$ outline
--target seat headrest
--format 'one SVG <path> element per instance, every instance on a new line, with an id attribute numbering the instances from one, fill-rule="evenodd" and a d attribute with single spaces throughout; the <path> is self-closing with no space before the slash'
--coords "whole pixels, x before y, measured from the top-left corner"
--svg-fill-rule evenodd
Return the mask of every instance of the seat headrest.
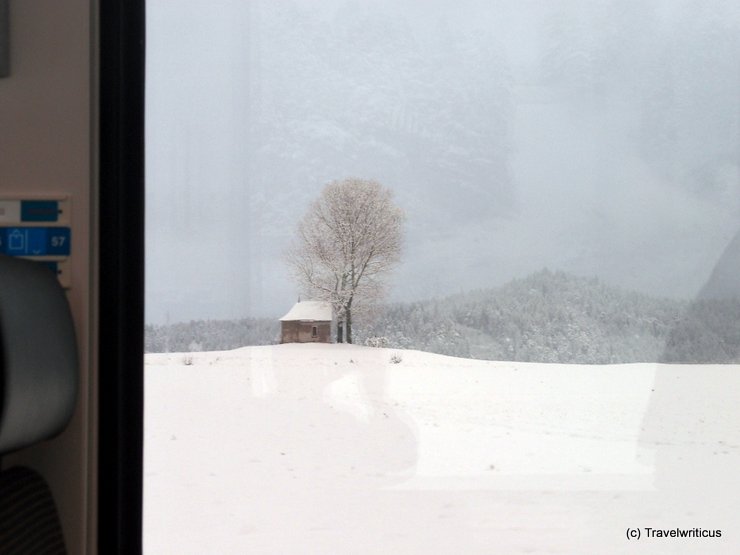
<path id="1" fill-rule="evenodd" d="M 78 356 L 73 321 L 65 293 L 52 272 L 39 263 L 0 255 L 0 454 L 23 448 L 56 435 L 66 426 L 74 411 L 78 386 Z"/>

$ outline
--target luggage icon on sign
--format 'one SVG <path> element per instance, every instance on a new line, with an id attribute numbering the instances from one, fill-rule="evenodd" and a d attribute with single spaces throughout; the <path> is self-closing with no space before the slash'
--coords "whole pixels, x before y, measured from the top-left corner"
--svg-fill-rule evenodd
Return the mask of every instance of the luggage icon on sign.
<path id="1" fill-rule="evenodd" d="M 24 251 L 25 247 L 26 239 L 25 234 L 18 229 L 14 229 L 9 233 L 8 238 L 8 251 Z"/>

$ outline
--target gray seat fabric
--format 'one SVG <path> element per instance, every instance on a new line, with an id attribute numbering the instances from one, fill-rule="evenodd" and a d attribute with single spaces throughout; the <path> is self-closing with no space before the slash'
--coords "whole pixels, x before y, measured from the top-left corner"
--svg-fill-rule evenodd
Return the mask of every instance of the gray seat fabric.
<path id="1" fill-rule="evenodd" d="M 77 396 L 78 362 L 74 326 L 65 293 L 52 272 L 38 263 L 0 255 L 0 455 L 21 449 L 50 438 L 63 430 L 73 413 Z M 11 467 L 0 472 L 0 555 L 56 555 L 66 553 L 63 535 L 57 510 L 49 488 L 38 473 L 26 467 Z"/>
<path id="2" fill-rule="evenodd" d="M 66 551 L 62 531 L 57 512 L 50 490 L 39 474 L 25 467 L 13 467 L 0 473 L 0 555 L 64 555 Z"/>

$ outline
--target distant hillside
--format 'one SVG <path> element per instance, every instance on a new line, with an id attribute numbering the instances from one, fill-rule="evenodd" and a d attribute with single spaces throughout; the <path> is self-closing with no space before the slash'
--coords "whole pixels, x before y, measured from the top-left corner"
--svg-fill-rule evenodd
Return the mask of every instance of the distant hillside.
<path id="1" fill-rule="evenodd" d="M 279 324 L 277 319 L 257 318 L 250 318 L 238 320 L 201 320 L 165 325 L 145 325 L 145 352 L 181 352 L 227 350 L 250 345 L 267 345 L 277 343 L 279 339 Z"/>
<path id="2" fill-rule="evenodd" d="M 391 346 L 415 348 L 443 354 L 487 359 L 573 363 L 610 363 L 660 360 L 670 333 L 687 307 L 687 303 L 668 299 L 657 299 L 607 286 L 596 280 L 545 270 L 524 279 L 515 280 L 502 287 L 454 295 L 444 299 L 390 306 L 374 325 L 363 332 L 365 336 L 386 336 Z"/>
<path id="3" fill-rule="evenodd" d="M 388 347 L 415 349 L 441 354 L 479 359 L 592 364 L 642 362 L 660 362 L 721 363 L 740 362 L 740 299 L 703 299 L 693 302 L 656 298 L 606 285 L 595 279 L 544 270 L 526 278 L 513 281 L 501 287 L 464 293 L 440 299 L 388 305 L 382 309 L 372 324 L 358 325 L 355 329 L 357 344 L 380 337 Z M 166 326 L 146 326 L 146 352 L 224 350 L 249 345 L 275 344 L 279 338 L 278 319 L 245 319 L 236 321 L 196 321 Z"/>

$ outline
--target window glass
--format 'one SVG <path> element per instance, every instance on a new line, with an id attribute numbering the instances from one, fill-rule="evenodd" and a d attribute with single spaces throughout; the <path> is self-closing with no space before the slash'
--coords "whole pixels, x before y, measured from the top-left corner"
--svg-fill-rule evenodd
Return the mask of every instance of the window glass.
<path id="1" fill-rule="evenodd" d="M 730 552 L 740 468 L 740 280 L 740 9 L 735 1 L 654 0 L 254 1 L 149 0 L 147 11 L 147 291 L 145 549 L 150 553 L 437 553 L 618 552 L 631 541 L 650 542 L 652 552 Z M 663 539 L 654 530 L 676 531 L 679 538 Z"/>

